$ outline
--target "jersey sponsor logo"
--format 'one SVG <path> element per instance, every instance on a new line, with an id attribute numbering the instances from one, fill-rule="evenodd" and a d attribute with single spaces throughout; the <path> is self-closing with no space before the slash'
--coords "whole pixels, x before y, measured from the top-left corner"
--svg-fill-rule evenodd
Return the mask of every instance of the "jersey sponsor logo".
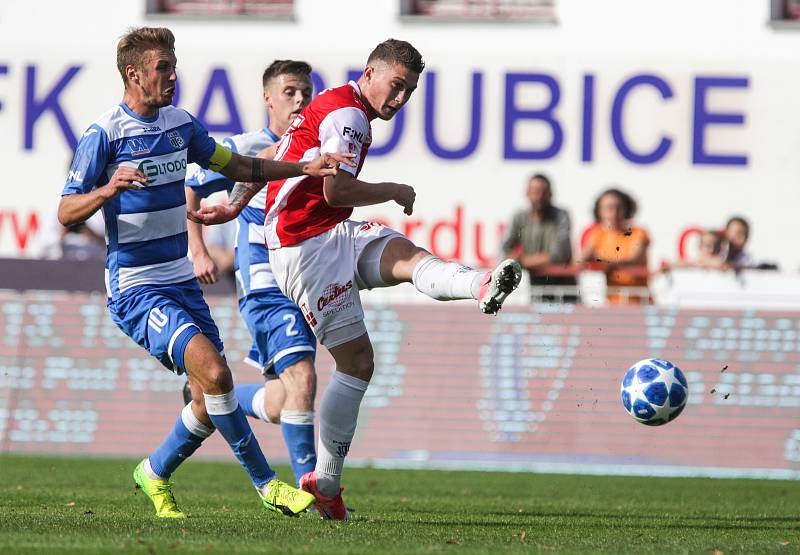
<path id="1" fill-rule="evenodd" d="M 68 181 L 73 182 L 82 182 L 82 178 L 81 171 L 74 171 L 70 170 L 68 174 Z"/>
<path id="2" fill-rule="evenodd" d="M 132 138 L 127 140 L 127 145 L 130 152 L 133 156 L 139 155 L 146 154 L 150 152 L 150 150 L 143 138 Z"/>
<path id="3" fill-rule="evenodd" d="M 180 149 L 184 147 L 185 143 L 179 132 L 176 130 L 172 130 L 167 133 L 167 136 L 170 143 L 175 149 Z"/>
<path id="4" fill-rule="evenodd" d="M 148 180 L 148 186 L 164 184 L 182 180 L 185 179 L 187 165 L 186 156 L 186 150 L 176 153 L 172 153 L 167 155 L 145 159 L 138 162 L 137 168 L 147 176 Z"/>
<path id="5" fill-rule="evenodd" d="M 152 126 L 148 127 L 144 127 L 142 128 L 142 132 L 147 133 L 160 132 L 161 128 L 157 126 Z"/>
<path id="6" fill-rule="evenodd" d="M 358 131 L 346 125 L 343 129 L 342 136 L 346 138 L 351 138 L 360 144 L 363 144 L 364 140 L 364 136 L 363 132 Z"/>
<path id="7" fill-rule="evenodd" d="M 323 295 L 318 299 L 317 304 L 318 310 L 323 311 L 326 307 L 330 307 L 330 309 L 336 309 L 341 308 L 343 304 L 349 298 L 353 285 L 352 280 L 350 280 L 344 284 L 334 283 L 327 285 L 323 291 Z M 326 310 L 323 314 L 327 314 Z"/>

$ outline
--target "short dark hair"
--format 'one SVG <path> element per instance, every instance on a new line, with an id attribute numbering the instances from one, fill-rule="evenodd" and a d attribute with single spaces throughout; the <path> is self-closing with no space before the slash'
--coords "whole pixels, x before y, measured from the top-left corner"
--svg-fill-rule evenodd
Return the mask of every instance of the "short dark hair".
<path id="1" fill-rule="evenodd" d="M 624 214 L 624 218 L 627 220 L 631 219 L 635 216 L 637 209 L 637 204 L 633 198 L 627 193 L 615 188 L 609 188 L 599 195 L 596 200 L 593 211 L 595 222 L 600 223 L 599 208 L 600 202 L 603 197 L 609 195 L 617 196 L 623 206 Z"/>
<path id="2" fill-rule="evenodd" d="M 745 229 L 745 234 L 749 239 L 750 226 L 748 221 L 742 216 L 732 216 L 727 222 L 725 228 L 726 230 L 733 223 L 738 223 L 742 225 Z"/>
<path id="3" fill-rule="evenodd" d="M 126 88 L 128 84 L 125 69 L 129 64 L 141 70 L 146 62 L 144 55 L 149 51 L 155 49 L 168 50 L 174 54 L 175 46 L 175 37 L 171 30 L 164 27 L 142 27 L 129 29 L 127 33 L 120 38 L 117 47 L 117 66 Z"/>
<path id="4" fill-rule="evenodd" d="M 530 176 L 528 183 L 536 179 L 543 181 L 547 187 L 548 191 L 552 192 L 552 187 L 550 179 L 546 175 L 539 173 L 537 173 Z"/>
<path id="5" fill-rule="evenodd" d="M 293 75 L 300 75 L 310 77 L 312 69 L 310 65 L 305 61 L 287 60 L 274 60 L 264 71 L 262 77 L 262 86 L 266 87 L 269 81 L 277 76 L 286 74 Z"/>
<path id="6" fill-rule="evenodd" d="M 377 46 L 370 54 L 367 61 L 367 65 L 378 60 L 391 64 L 399 64 L 417 73 L 421 73 L 424 70 L 425 64 L 419 51 L 408 42 L 396 39 L 388 39 Z"/>

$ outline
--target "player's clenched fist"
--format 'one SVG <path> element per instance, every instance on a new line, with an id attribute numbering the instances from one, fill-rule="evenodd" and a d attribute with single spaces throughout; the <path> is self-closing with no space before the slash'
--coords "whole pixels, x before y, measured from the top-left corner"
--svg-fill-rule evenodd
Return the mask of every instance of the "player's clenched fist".
<path id="1" fill-rule="evenodd" d="M 413 211 L 413 205 L 415 201 L 416 193 L 412 187 L 404 184 L 393 184 L 396 189 L 394 199 L 398 204 L 404 208 L 404 213 L 407 215 L 411 215 Z"/>

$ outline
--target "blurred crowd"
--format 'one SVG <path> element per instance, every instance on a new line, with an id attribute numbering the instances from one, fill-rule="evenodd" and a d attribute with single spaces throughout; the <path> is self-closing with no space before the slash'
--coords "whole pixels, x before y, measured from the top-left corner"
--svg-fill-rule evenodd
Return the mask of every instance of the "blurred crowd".
<path id="1" fill-rule="evenodd" d="M 648 283 L 650 275 L 648 255 L 650 240 L 647 230 L 636 223 L 637 203 L 630 194 L 617 188 L 608 188 L 595 199 L 592 212 L 594 223 L 581 233 L 577 254 L 572 252 L 570 216 L 567 211 L 553 204 L 553 187 L 549 178 L 542 174 L 534 174 L 528 180 L 526 194 L 529 207 L 513 215 L 501 246 L 502 256 L 515 258 L 529 274 L 531 287 L 577 287 L 577 276 L 588 269 L 605 273 L 609 303 L 649 303 Z M 720 228 L 692 228 L 682 236 L 682 258 L 676 261 L 661 261 L 660 271 L 668 271 L 674 268 L 698 268 L 713 271 L 741 270 L 746 268 L 777 269 L 774 265 L 756 264 L 746 248 L 750 232 L 750 224 L 746 218 L 735 214 Z M 683 246 L 694 235 L 698 247 L 691 253 L 683 253 Z M 558 297 L 567 301 L 575 300 L 577 296 L 566 294 Z"/>

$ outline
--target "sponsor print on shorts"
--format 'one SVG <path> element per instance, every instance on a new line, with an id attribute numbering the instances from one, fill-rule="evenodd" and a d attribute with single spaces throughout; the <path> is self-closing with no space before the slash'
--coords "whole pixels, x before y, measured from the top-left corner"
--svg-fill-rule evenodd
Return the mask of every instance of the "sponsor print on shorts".
<path id="1" fill-rule="evenodd" d="M 309 310 L 306 303 L 301 303 L 300 308 L 308 324 L 313 327 L 317 326 L 318 323 L 313 311 Z"/>
<path id="2" fill-rule="evenodd" d="M 325 287 L 322 294 L 317 301 L 317 310 L 321 313 L 323 317 L 348 309 L 354 306 L 354 302 L 352 299 L 352 294 L 353 282 L 350 280 L 343 284 L 337 283 L 332 283 Z"/>

